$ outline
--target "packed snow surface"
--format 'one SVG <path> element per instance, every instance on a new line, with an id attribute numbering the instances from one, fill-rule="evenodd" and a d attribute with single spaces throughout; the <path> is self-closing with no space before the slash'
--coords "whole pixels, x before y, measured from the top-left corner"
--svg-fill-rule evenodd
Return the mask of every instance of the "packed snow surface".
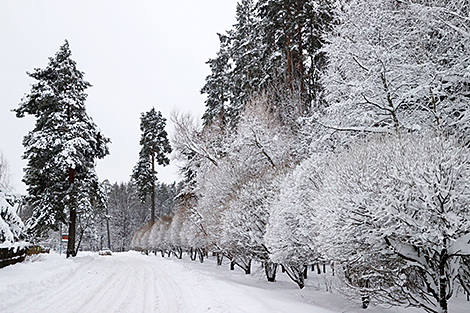
<path id="1" fill-rule="evenodd" d="M 244 275 L 241 270 L 230 271 L 227 264 L 218 267 L 212 259 L 207 260 L 203 265 L 186 259 L 180 260 L 151 255 L 147 256 L 136 252 L 126 253 L 115 253 L 111 256 L 100 256 L 96 253 L 80 253 L 77 257 L 68 259 L 55 253 L 41 255 L 33 262 L 26 262 L 0 269 L 0 312 L 178 312 L 213 312 L 234 313 L 251 312 L 256 313 L 307 312 L 312 313 L 365 312 L 369 313 L 422 312 L 414 309 L 395 309 L 387 310 L 374 307 L 366 311 L 346 300 L 336 292 L 331 293 L 324 290 L 321 283 L 320 275 L 311 274 L 306 288 L 300 290 L 282 273 L 278 273 L 278 281 L 274 283 L 265 282 L 261 269 L 250 275 Z M 467 303 L 462 302 L 462 311 L 458 307 L 452 312 L 462 312 Z"/>

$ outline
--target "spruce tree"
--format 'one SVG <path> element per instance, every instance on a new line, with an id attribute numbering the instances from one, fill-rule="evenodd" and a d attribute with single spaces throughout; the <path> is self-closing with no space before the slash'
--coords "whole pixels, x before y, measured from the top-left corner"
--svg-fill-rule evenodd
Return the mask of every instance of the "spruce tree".
<path id="1" fill-rule="evenodd" d="M 77 215 L 89 213 L 95 207 L 102 204 L 102 195 L 99 189 L 99 184 L 95 169 L 95 161 L 104 157 L 109 153 L 107 146 L 110 140 L 104 137 L 93 121 L 86 113 L 85 102 L 87 95 L 84 91 L 92 85 L 83 79 L 84 73 L 76 69 L 76 62 L 72 60 L 68 41 L 66 40 L 54 57 L 49 57 L 49 63 L 44 69 L 36 68 L 29 76 L 37 80 L 15 110 L 16 116 L 20 118 L 28 114 L 36 118 L 35 128 L 24 137 L 23 144 L 25 148 L 23 158 L 28 161 L 23 180 L 27 186 L 27 200 L 33 208 L 33 214 L 27 224 L 30 232 L 33 236 L 40 237 L 50 229 L 57 230 L 62 222 L 68 224 L 69 239 L 67 250 L 67 257 L 76 255 L 75 240 Z"/>
<path id="2" fill-rule="evenodd" d="M 140 141 L 141 149 L 139 155 L 139 159 L 133 170 L 132 179 L 137 187 L 140 198 L 142 202 L 146 202 L 150 194 L 151 200 L 151 222 L 155 222 L 155 185 L 158 179 L 156 175 L 155 163 L 165 166 L 169 164 L 169 160 L 167 156 L 172 151 L 165 128 L 166 120 L 162 115 L 160 111 L 156 111 L 154 107 L 150 111 L 141 114 L 141 119 L 140 128 L 142 132 Z"/>

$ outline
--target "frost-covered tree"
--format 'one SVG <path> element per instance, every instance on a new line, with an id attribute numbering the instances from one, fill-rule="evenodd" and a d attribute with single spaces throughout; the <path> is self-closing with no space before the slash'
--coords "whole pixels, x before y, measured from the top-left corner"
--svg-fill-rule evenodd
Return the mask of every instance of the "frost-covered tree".
<path id="1" fill-rule="evenodd" d="M 170 162 L 167 156 L 172 150 L 165 130 L 166 120 L 162 115 L 160 111 L 157 112 L 154 107 L 149 111 L 141 114 L 141 119 L 140 128 L 142 133 L 140 141 L 141 149 L 139 155 L 139 159 L 133 170 L 132 178 L 136 185 L 142 202 L 146 202 L 150 195 L 151 210 L 150 221 L 155 221 L 155 188 L 157 180 L 157 173 L 155 168 L 156 164 L 166 166 Z"/>
<path id="2" fill-rule="evenodd" d="M 7 192 L 8 192 L 12 191 L 11 176 L 8 162 L 7 161 L 2 152 L 0 150 L 0 191 Z"/>
<path id="3" fill-rule="evenodd" d="M 270 207 L 269 222 L 266 228 L 265 241 L 270 253 L 271 260 L 276 263 L 282 264 L 288 275 L 292 280 L 298 284 L 300 288 L 304 288 L 304 275 L 305 267 L 310 264 L 319 260 L 318 244 L 317 239 L 318 235 L 317 218 L 318 211 L 315 205 L 315 200 L 318 196 L 319 191 L 321 184 L 320 167 L 320 163 L 310 159 L 304 161 L 296 167 L 294 171 L 284 176 L 279 178 L 280 184 L 280 190 Z M 319 158 L 318 155 L 313 158 Z"/>
<path id="4" fill-rule="evenodd" d="M 110 188 L 108 195 L 108 210 L 110 225 L 111 240 L 114 251 L 126 251 L 130 249 L 132 237 L 137 230 L 147 221 L 149 220 L 149 215 L 148 208 L 140 202 L 136 187 L 131 183 L 114 183 Z"/>
<path id="5" fill-rule="evenodd" d="M 183 208 L 178 209 L 173 216 L 171 224 L 168 231 L 168 240 L 171 246 L 172 250 L 178 259 L 182 258 L 183 249 L 185 249 L 186 245 L 183 238 L 183 226 L 186 219 L 185 212 Z"/>
<path id="6" fill-rule="evenodd" d="M 166 252 L 170 257 L 172 250 L 172 245 L 170 241 L 169 231 L 172 220 L 172 216 L 160 216 L 156 222 L 153 225 L 149 235 L 148 242 L 148 246 L 149 250 L 156 251 L 160 251 L 163 257 Z"/>
<path id="7" fill-rule="evenodd" d="M 149 241 L 148 239 L 154 222 L 148 222 L 134 233 L 132 238 L 131 245 L 132 249 L 135 249 L 141 251 L 146 251 L 148 254 L 149 246 Z"/>
<path id="8" fill-rule="evenodd" d="M 321 211 L 320 247 L 325 254 L 341 265 L 343 278 L 348 285 L 361 294 L 366 304 L 370 300 L 389 305 L 409 305 L 422 308 L 429 312 L 448 312 L 448 301 L 459 283 L 468 291 L 468 267 L 465 263 L 470 254 L 470 150 L 453 138 L 440 135 L 403 134 L 372 136 L 351 145 L 346 150 L 330 160 L 323 181 L 322 191 L 315 205 Z"/>
<path id="9" fill-rule="evenodd" d="M 322 81 L 326 89 L 326 99 L 329 104 L 329 110 L 322 123 L 332 128 L 346 130 L 392 131 L 398 129 L 442 128 L 450 133 L 468 138 L 469 122 L 469 59 L 470 39 L 468 32 L 470 25 L 468 18 L 468 1 L 426 0 L 403 1 L 389 0 L 353 0 L 344 2 L 337 10 L 338 23 L 327 39 L 329 43 L 323 50 L 328 54 L 328 70 Z"/>
<path id="10" fill-rule="evenodd" d="M 84 91 L 92 85 L 83 79 L 83 73 L 76 68 L 76 62 L 72 60 L 69 44 L 66 40 L 54 57 L 49 58 L 49 63 L 44 69 L 36 68 L 29 76 L 37 81 L 15 110 L 17 117 L 23 117 L 27 114 L 32 115 L 36 118 L 36 126 L 25 137 L 23 143 L 26 150 L 23 157 L 28 161 L 23 180 L 27 186 L 27 201 L 33 206 L 33 216 L 28 222 L 28 229 L 36 236 L 41 236 L 48 228 L 57 229 L 60 223 L 67 223 L 69 236 L 67 256 L 76 256 L 75 239 L 77 216 L 91 211 L 93 206 L 100 205 L 101 199 L 98 178 L 95 171 L 96 160 L 102 158 L 109 153 L 107 145 L 110 140 L 103 136 L 93 121 L 86 113 L 85 102 L 87 95 Z"/>
<path id="11" fill-rule="evenodd" d="M 249 273 L 251 260 L 256 259 L 270 266 L 269 253 L 263 239 L 268 218 L 269 199 L 277 192 L 277 188 L 273 181 L 276 176 L 295 164 L 297 158 L 295 143 L 290 132 L 282 130 L 276 116 L 270 111 L 267 97 L 260 97 L 246 105 L 234 132 L 225 141 L 224 152 L 217 160 L 217 165 L 197 176 L 197 192 L 198 200 L 196 208 L 204 230 L 208 237 L 211 249 L 223 254 Z"/>

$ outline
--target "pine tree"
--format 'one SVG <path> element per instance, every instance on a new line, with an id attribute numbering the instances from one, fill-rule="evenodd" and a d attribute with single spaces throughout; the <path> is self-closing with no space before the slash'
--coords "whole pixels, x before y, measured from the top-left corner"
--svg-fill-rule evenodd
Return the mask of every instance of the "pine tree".
<path id="1" fill-rule="evenodd" d="M 172 150 L 165 130 L 166 120 L 161 113 L 153 108 L 149 111 L 141 114 L 141 119 L 140 128 L 142 132 L 140 143 L 142 147 L 139 155 L 139 159 L 133 170 L 132 177 L 138 189 L 140 198 L 142 202 L 146 202 L 149 194 L 151 198 L 151 222 L 155 222 L 155 186 L 158 179 L 156 175 L 155 167 L 155 163 L 165 166 L 169 164 L 169 160 L 167 156 Z"/>
<path id="2" fill-rule="evenodd" d="M 36 117 L 36 126 L 24 138 L 23 144 L 26 150 L 23 157 L 28 161 L 23 180 L 27 186 L 27 200 L 33 208 L 33 214 L 28 223 L 29 230 L 38 237 L 46 233 L 48 229 L 58 229 L 60 223 L 68 223 L 69 239 L 67 250 L 67 257 L 76 255 L 75 238 L 77 216 L 91 211 L 94 205 L 98 205 L 102 200 L 97 176 L 95 172 L 95 161 L 102 158 L 109 153 L 107 144 L 111 141 L 102 135 L 94 122 L 86 113 L 85 102 L 87 95 L 84 91 L 92 85 L 83 79 L 84 73 L 76 69 L 76 62 L 72 60 L 68 41 L 64 42 L 55 56 L 49 58 L 49 64 L 43 69 L 37 68 L 28 75 L 37 81 L 15 110 L 16 116 L 20 118 L 28 114 Z"/>
<path id="3" fill-rule="evenodd" d="M 290 111 L 291 107 L 283 107 L 283 94 L 301 94 L 299 108 L 295 109 L 301 114 L 308 113 L 313 107 L 324 104 L 322 97 L 322 88 L 319 79 L 326 66 L 326 55 L 321 49 L 324 44 L 323 35 L 330 29 L 333 18 L 333 0 L 304 0 L 300 1 L 284 0 L 243 0 L 238 3 L 236 15 L 237 23 L 223 35 L 219 35 L 220 47 L 217 57 L 208 61 L 212 73 L 206 79 L 206 83 L 201 92 L 207 95 L 206 104 L 207 108 L 203 118 L 205 126 L 216 120 L 221 121 L 221 126 L 229 125 L 235 126 L 245 105 L 253 96 L 257 96 L 261 91 L 272 90 L 281 91 L 281 96 L 273 104 L 273 110 L 277 110 L 281 119 L 283 114 Z"/>
<path id="4" fill-rule="evenodd" d="M 220 48 L 216 58 L 210 59 L 207 63 L 211 68 L 211 75 L 207 76 L 205 85 L 200 92 L 207 95 L 206 104 L 207 109 L 203 117 L 204 125 L 208 125 L 217 120 L 222 128 L 227 125 L 235 126 L 246 102 L 252 94 L 260 90 L 263 85 L 263 78 L 268 77 L 262 72 L 263 68 L 260 63 L 261 58 L 260 53 L 262 44 L 262 36 L 259 32 L 259 19 L 256 15 L 254 0 L 242 0 L 236 7 L 236 18 L 237 22 L 232 29 L 223 34 L 219 34 Z"/>
<path id="5" fill-rule="evenodd" d="M 206 77 L 206 85 L 201 89 L 201 93 L 207 94 L 206 105 L 206 110 L 202 118 L 206 126 L 210 124 L 217 119 L 222 127 L 227 123 L 227 112 L 229 107 L 230 93 L 230 80 L 229 78 L 231 67 L 229 62 L 230 58 L 229 52 L 230 38 L 225 35 L 219 34 L 220 48 L 215 59 L 211 59 L 206 62 L 210 67 L 212 73 Z"/>
<path id="6" fill-rule="evenodd" d="M 326 64 L 325 54 L 320 50 L 324 44 L 323 36 L 330 27 L 333 18 L 331 0 L 303 0 L 299 1 L 285 0 L 260 0 L 257 5 L 259 16 L 261 20 L 264 45 L 263 58 L 262 62 L 266 67 L 265 71 L 271 76 L 271 80 L 285 86 L 289 90 L 299 89 L 303 99 L 304 109 L 308 109 L 312 101 L 320 102 L 321 87 L 319 83 L 319 74 L 323 71 Z"/>

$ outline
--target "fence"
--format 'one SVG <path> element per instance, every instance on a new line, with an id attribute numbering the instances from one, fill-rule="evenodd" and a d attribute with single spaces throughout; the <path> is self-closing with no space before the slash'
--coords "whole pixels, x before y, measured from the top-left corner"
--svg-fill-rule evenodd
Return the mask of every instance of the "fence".
<path id="1" fill-rule="evenodd" d="M 18 248 L 13 247 L 9 248 L 0 248 L 0 268 L 2 268 L 16 263 L 21 262 L 25 259 L 26 255 L 26 248 Z"/>

